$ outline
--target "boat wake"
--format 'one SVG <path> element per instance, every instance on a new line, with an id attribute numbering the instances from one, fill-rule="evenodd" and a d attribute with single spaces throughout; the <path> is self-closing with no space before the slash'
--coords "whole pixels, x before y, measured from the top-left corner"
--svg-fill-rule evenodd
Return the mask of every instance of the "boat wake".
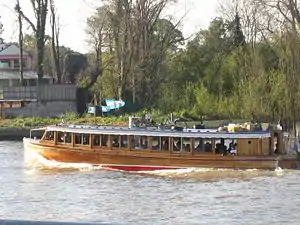
<path id="1" fill-rule="evenodd" d="M 28 169 L 50 170 L 68 171 L 72 170 L 87 171 L 98 170 L 103 168 L 99 165 L 97 165 L 82 163 L 66 163 L 58 162 L 53 160 L 49 160 L 38 154 L 32 151 L 25 151 L 25 155 L 24 156 L 25 160 L 25 164 Z"/>
<path id="2" fill-rule="evenodd" d="M 172 179 L 180 179 L 199 180 L 207 182 L 213 182 L 223 180 L 250 180 L 255 178 L 264 177 L 281 176 L 287 173 L 289 171 L 278 168 L 275 170 L 268 170 L 250 169 L 246 170 L 228 169 L 201 168 L 189 168 L 185 169 L 153 171 L 142 171 L 137 173 L 142 174 L 155 176 L 166 177 Z"/>

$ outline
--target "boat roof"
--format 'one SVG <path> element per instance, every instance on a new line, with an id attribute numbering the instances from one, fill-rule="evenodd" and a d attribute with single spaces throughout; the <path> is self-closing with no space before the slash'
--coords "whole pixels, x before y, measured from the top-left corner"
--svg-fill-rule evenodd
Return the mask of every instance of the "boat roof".
<path id="1" fill-rule="evenodd" d="M 99 134 L 122 135 L 128 135 L 151 136 L 165 137 L 166 136 L 171 137 L 194 138 L 214 138 L 218 139 L 222 138 L 227 139 L 239 139 L 260 138 L 266 138 L 271 137 L 271 133 L 267 131 L 247 132 L 233 132 L 235 133 L 227 132 L 218 132 L 217 130 L 209 129 L 185 129 L 181 131 L 175 130 L 170 130 L 154 128 L 138 128 L 136 127 L 132 128 L 116 126 L 99 126 L 77 125 L 56 125 L 52 126 L 49 126 L 45 128 L 48 131 L 57 131 L 74 133 L 87 134 Z"/>

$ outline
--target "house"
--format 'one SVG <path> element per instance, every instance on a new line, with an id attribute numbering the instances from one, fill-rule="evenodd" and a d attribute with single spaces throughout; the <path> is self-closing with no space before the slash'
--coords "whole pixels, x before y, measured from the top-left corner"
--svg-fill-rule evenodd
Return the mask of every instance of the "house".
<path id="1" fill-rule="evenodd" d="M 20 49 L 18 45 L 14 43 L 4 43 L 3 40 L 0 44 L 0 90 L 4 87 L 9 87 L 20 86 L 20 61 L 19 56 L 20 58 Z M 33 68 L 33 58 L 31 54 L 23 50 L 23 58 L 22 62 L 23 66 L 23 76 L 26 86 L 36 86 L 38 77 L 37 73 Z M 48 84 L 52 81 L 52 77 L 44 76 L 44 84 Z"/>

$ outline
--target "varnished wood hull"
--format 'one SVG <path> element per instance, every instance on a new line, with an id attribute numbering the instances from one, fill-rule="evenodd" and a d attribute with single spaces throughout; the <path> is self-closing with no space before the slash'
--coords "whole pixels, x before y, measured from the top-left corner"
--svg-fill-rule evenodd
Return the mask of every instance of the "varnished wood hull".
<path id="1" fill-rule="evenodd" d="M 133 171 L 161 170 L 164 169 L 197 168 L 221 168 L 244 169 L 275 169 L 280 166 L 283 169 L 296 169 L 300 168 L 300 159 L 296 158 L 287 158 L 275 156 L 257 157 L 221 156 L 223 155 L 203 154 L 171 154 L 168 152 L 160 152 L 137 150 L 130 151 L 126 150 L 90 149 L 80 149 L 79 147 L 47 145 L 37 143 L 32 143 L 24 142 L 25 150 L 34 152 L 48 160 L 53 160 L 57 162 L 70 163 L 86 163 L 94 165 L 99 165 L 105 168 L 111 169 Z"/>

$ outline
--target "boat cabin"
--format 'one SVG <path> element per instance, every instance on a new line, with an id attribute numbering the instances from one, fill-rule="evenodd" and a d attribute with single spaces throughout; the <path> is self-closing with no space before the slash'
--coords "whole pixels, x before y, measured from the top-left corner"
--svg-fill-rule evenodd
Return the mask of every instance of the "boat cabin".
<path id="1" fill-rule="evenodd" d="M 66 147 L 70 147 L 74 149 L 92 151 L 138 151 L 162 153 L 173 154 L 202 155 L 221 155 L 244 156 L 268 156 L 276 154 L 286 154 L 284 140 L 282 132 L 278 131 L 240 132 L 233 133 L 212 131 L 200 129 L 185 129 L 180 131 L 176 130 L 165 130 L 141 128 L 115 127 L 97 126 L 65 125 L 63 126 L 50 126 L 45 128 L 44 134 L 40 142 L 46 145 Z"/>

